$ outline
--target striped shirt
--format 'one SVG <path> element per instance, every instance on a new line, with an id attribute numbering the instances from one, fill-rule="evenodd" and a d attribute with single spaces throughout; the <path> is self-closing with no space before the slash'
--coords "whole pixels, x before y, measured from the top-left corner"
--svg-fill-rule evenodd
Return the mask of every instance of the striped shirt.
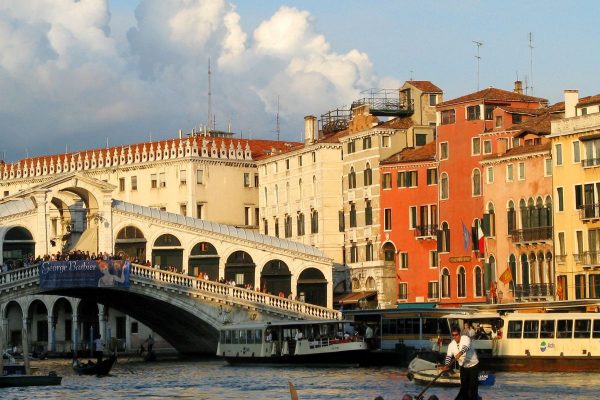
<path id="1" fill-rule="evenodd" d="M 445 360 L 445 365 L 449 365 L 452 359 L 460 352 L 463 354 L 457 359 L 458 364 L 462 367 L 470 368 L 478 364 L 478 360 L 477 355 L 475 349 L 471 347 L 471 340 L 468 336 L 462 335 L 458 344 L 454 339 L 448 346 L 447 354 Z"/>

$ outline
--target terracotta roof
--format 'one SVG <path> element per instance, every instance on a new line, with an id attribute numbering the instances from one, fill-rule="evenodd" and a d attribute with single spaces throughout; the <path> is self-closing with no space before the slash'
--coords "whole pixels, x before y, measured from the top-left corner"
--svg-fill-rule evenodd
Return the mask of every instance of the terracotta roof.
<path id="1" fill-rule="evenodd" d="M 600 94 L 597 95 L 584 97 L 579 99 L 577 106 L 582 106 L 589 105 L 593 104 L 600 103 Z"/>
<path id="2" fill-rule="evenodd" d="M 532 116 L 539 115 L 547 111 L 545 108 L 532 109 L 530 108 L 525 108 L 506 106 L 500 106 L 497 108 L 499 108 L 511 114 L 521 114 L 530 115 Z"/>
<path id="3" fill-rule="evenodd" d="M 318 143 L 339 143 L 341 138 L 346 136 L 350 133 L 348 129 L 344 129 L 344 130 L 339 131 L 332 134 L 325 135 L 316 141 Z"/>
<path id="4" fill-rule="evenodd" d="M 464 103 L 468 102 L 483 101 L 512 102 L 513 101 L 517 102 L 547 103 L 547 99 L 540 98 L 521 94 L 491 87 L 458 98 L 442 102 L 437 105 L 437 108 L 449 105 Z"/>
<path id="5" fill-rule="evenodd" d="M 431 82 L 429 81 L 420 81 L 410 80 L 405 82 L 409 84 L 424 92 L 430 92 L 440 93 L 444 92 L 438 87 Z"/>
<path id="6" fill-rule="evenodd" d="M 523 145 L 515 147 L 508 149 L 505 153 L 488 155 L 483 157 L 484 160 L 489 160 L 497 158 L 511 157 L 529 153 L 534 153 L 546 151 L 551 152 L 551 145 L 550 141 L 545 143 L 532 145 Z"/>
<path id="7" fill-rule="evenodd" d="M 401 118 L 394 118 L 390 120 L 381 123 L 376 127 L 379 128 L 403 129 L 407 129 L 414 125 L 414 122 L 411 117 L 403 117 Z"/>
<path id="8" fill-rule="evenodd" d="M 548 107 L 547 111 L 551 113 L 557 113 L 564 112 L 565 110 L 565 105 L 564 100 L 563 102 L 559 102 L 552 105 Z"/>
<path id="9" fill-rule="evenodd" d="M 379 162 L 381 164 L 406 163 L 425 161 L 435 161 L 436 147 L 435 141 L 432 141 L 421 147 L 417 148 L 406 148 L 399 152 Z"/>
<path id="10" fill-rule="evenodd" d="M 561 118 L 558 116 L 547 112 L 543 114 L 532 118 L 518 124 L 514 124 L 505 130 L 518 131 L 513 135 L 516 137 L 522 136 L 527 133 L 533 133 L 538 135 L 543 136 L 547 135 L 551 133 L 551 120 L 555 120 Z"/>

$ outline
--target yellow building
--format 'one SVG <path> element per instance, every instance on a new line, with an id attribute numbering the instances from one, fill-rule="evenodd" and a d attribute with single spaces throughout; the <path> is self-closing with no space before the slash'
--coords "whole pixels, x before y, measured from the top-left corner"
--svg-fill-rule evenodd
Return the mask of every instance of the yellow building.
<path id="1" fill-rule="evenodd" d="M 557 289 L 559 297 L 565 299 L 600 298 L 600 107 L 600 95 L 580 98 L 577 90 L 565 90 L 565 118 L 552 122 L 550 139 L 552 143 L 553 173 L 553 191 L 555 198 L 554 238 L 556 259 Z"/>

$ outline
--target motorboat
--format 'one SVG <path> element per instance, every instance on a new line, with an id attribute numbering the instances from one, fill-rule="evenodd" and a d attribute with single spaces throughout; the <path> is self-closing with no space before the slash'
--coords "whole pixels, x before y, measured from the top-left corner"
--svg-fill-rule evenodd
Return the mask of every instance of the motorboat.
<path id="1" fill-rule="evenodd" d="M 228 325 L 220 331 L 217 355 L 224 358 L 229 364 L 288 364 L 311 365 L 359 365 L 369 349 L 368 344 L 362 336 L 355 335 L 353 326 L 351 321 L 332 320 L 300 320 L 296 321 L 278 321 L 262 322 Z"/>
<path id="2" fill-rule="evenodd" d="M 27 373 L 25 365 L 16 363 L 13 357 L 5 353 L 9 362 L 3 366 L 2 374 L 0 374 L 0 388 L 13 387 L 40 386 L 51 386 L 60 385 L 62 381 L 62 377 L 58 376 L 55 372 L 51 371 L 48 375 L 32 375 Z"/>

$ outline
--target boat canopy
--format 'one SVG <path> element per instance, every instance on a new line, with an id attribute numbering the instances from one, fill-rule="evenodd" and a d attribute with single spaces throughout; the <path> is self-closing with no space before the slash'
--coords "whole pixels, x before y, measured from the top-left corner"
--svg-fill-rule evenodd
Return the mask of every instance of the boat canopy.
<path id="1" fill-rule="evenodd" d="M 502 317 L 499 314 L 495 313 L 481 313 L 471 314 L 463 313 L 465 314 L 460 314 L 456 313 L 458 314 L 452 314 L 444 315 L 443 318 L 452 319 L 474 320 L 487 319 L 498 319 Z"/>

